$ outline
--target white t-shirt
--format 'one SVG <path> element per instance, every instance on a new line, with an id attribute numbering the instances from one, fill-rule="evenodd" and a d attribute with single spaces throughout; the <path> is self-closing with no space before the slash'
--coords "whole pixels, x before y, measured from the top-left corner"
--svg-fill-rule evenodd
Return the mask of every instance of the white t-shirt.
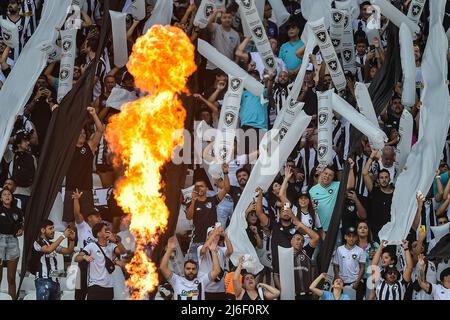
<path id="1" fill-rule="evenodd" d="M 174 295 L 173 293 L 174 300 L 206 300 L 204 295 L 206 286 L 211 283 L 210 274 L 199 273 L 197 278 L 191 281 L 188 280 L 184 277 L 179 276 L 172 272 L 172 274 L 168 281 L 171 285 L 173 289 Z M 199 286 L 201 283 L 201 289 Z"/>
<path id="2" fill-rule="evenodd" d="M 199 273 L 204 273 L 209 274 L 213 269 L 213 263 L 211 255 L 209 251 L 201 258 L 200 252 L 203 247 L 203 244 L 197 248 L 197 252 L 199 259 Z M 220 293 L 225 292 L 225 287 L 224 276 L 219 282 L 213 281 L 205 287 L 205 292 L 212 293 Z M 220 267 L 224 270 L 225 269 L 226 253 L 227 249 L 225 245 L 225 247 L 218 247 L 217 253 Z"/>
<path id="3" fill-rule="evenodd" d="M 350 250 L 345 247 L 345 245 L 341 245 L 343 246 L 338 247 L 335 254 L 333 258 L 333 264 L 339 266 L 339 275 L 345 284 L 352 283 L 357 280 L 360 268 L 359 264 L 361 263 L 365 264 L 366 258 L 364 250 L 356 245 Z"/>
<path id="4" fill-rule="evenodd" d="M 96 242 L 98 240 L 93 236 L 92 229 L 89 225 L 89 224 L 84 221 L 79 224 L 76 224 L 78 239 L 77 247 L 81 249 L 88 245 L 90 243 Z"/>
<path id="5" fill-rule="evenodd" d="M 450 289 L 445 288 L 445 287 L 440 284 L 430 284 L 431 290 L 431 294 L 433 298 L 433 300 L 450 300 Z"/>
<path id="6" fill-rule="evenodd" d="M 113 279 L 112 274 L 109 274 L 105 266 L 105 258 L 99 247 L 96 243 L 90 243 L 83 248 L 83 252 L 90 256 L 95 260 L 89 263 L 88 286 L 97 285 L 106 288 L 113 288 Z M 113 260 L 114 251 L 117 245 L 112 243 L 108 243 L 106 247 L 102 247 L 102 249 L 105 254 L 109 259 Z"/>

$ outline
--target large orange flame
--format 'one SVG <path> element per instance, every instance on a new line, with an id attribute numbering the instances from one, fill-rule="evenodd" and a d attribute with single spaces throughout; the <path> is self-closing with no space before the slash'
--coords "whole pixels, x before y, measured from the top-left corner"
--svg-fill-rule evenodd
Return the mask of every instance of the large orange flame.
<path id="1" fill-rule="evenodd" d="M 136 238 L 136 253 L 126 268 L 130 275 L 127 285 L 132 289 L 131 299 L 143 299 L 147 293 L 153 291 L 158 284 L 158 277 L 154 263 L 149 258 L 145 250 L 150 243 L 155 244 L 161 234 L 167 226 L 169 213 L 165 203 L 165 199 L 161 192 L 163 185 L 160 171 L 164 164 L 169 161 L 174 147 L 182 142 L 181 130 L 184 126 L 186 112 L 177 96 L 179 92 L 184 90 L 188 77 L 195 71 L 194 48 L 189 39 L 181 29 L 171 26 L 164 27 L 156 25 L 136 41 L 127 68 L 134 77 L 136 86 L 149 95 L 138 100 L 124 105 L 121 112 L 112 118 L 106 129 L 106 137 L 115 156 L 115 165 L 121 165 L 125 170 L 124 177 L 116 185 L 115 197 L 124 211 L 131 214 L 131 223 L 130 227 Z"/>

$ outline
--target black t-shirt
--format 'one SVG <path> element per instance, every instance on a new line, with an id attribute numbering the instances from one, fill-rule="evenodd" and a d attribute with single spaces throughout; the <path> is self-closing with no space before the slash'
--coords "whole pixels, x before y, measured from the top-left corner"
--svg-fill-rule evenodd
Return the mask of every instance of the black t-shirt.
<path id="1" fill-rule="evenodd" d="M 207 231 L 208 227 L 214 226 L 217 221 L 217 206 L 220 202 L 216 194 L 216 196 L 209 197 L 204 201 L 197 200 L 194 205 L 193 223 L 194 225 L 194 234 L 193 243 L 202 243 L 206 241 Z"/>
<path id="2" fill-rule="evenodd" d="M 272 231 L 271 246 L 273 271 L 276 273 L 279 273 L 278 248 L 278 245 L 282 247 L 287 248 L 291 247 L 291 240 L 296 231 L 296 226 L 292 223 L 288 226 L 284 228 L 280 223 L 276 221 L 274 216 L 270 214 L 270 227 Z"/>
<path id="3" fill-rule="evenodd" d="M 385 224 L 390 221 L 391 215 L 390 215 L 393 193 L 389 194 L 384 193 L 379 187 L 374 186 L 371 193 L 369 194 L 368 205 L 368 218 L 369 226 L 372 232 L 374 237 L 377 237 L 378 233 Z"/>
<path id="4" fill-rule="evenodd" d="M 0 204 L 0 234 L 7 235 L 16 235 L 17 231 L 23 227 L 23 213 L 19 208 L 15 207 L 7 208 Z"/>
<path id="5" fill-rule="evenodd" d="M 400 118 L 397 117 L 391 113 L 388 113 L 387 115 L 387 119 L 385 123 L 385 127 L 391 129 L 395 128 L 398 132 L 400 123 Z"/>
<path id="6" fill-rule="evenodd" d="M 233 209 L 235 208 L 238 202 L 243 191 L 240 187 L 232 186 L 230 186 L 230 189 L 228 193 L 231 197 L 233 201 Z"/>
<path id="7" fill-rule="evenodd" d="M 295 294 L 305 293 L 310 293 L 309 287 L 311 284 L 313 279 L 312 276 L 312 264 L 311 259 L 313 255 L 315 248 L 312 248 L 309 244 L 304 247 L 302 251 L 294 254 L 294 268 L 295 290 Z"/>
<path id="8" fill-rule="evenodd" d="M 94 155 L 92 151 L 87 142 L 85 142 L 82 147 L 76 147 L 69 169 L 66 176 L 66 186 L 67 190 L 74 190 L 77 188 L 80 190 L 91 190 L 93 187 L 93 180 L 92 176 L 93 172 L 93 163 Z"/>
<path id="9" fill-rule="evenodd" d="M 345 230 L 350 227 L 352 227 L 356 228 L 357 223 L 359 219 L 357 214 L 357 210 L 356 205 L 354 201 L 348 198 L 346 198 L 344 204 L 344 209 L 342 217 L 342 226 L 343 230 Z M 358 200 L 362 201 L 360 196 L 358 196 Z"/>
<path id="10" fill-rule="evenodd" d="M 317 96 L 315 90 L 312 89 L 314 88 L 309 88 L 307 92 L 306 93 L 304 100 L 305 105 L 304 106 L 304 110 L 306 114 L 311 116 L 313 115 L 317 115 L 318 113 L 318 101 Z"/>

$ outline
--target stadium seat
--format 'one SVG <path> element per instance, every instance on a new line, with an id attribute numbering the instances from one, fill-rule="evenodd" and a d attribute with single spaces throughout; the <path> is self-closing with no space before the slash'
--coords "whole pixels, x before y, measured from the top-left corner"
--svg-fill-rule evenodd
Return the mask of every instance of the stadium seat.
<path id="1" fill-rule="evenodd" d="M 12 300 L 12 298 L 9 294 L 1 292 L 0 293 L 0 301 Z"/>
<path id="2" fill-rule="evenodd" d="M 62 297 L 61 295 L 61 300 L 75 300 L 75 292 L 73 291 L 67 291 L 63 292 Z"/>
<path id="3" fill-rule="evenodd" d="M 22 299 L 25 300 L 36 300 L 36 291 L 33 291 L 29 293 Z"/>

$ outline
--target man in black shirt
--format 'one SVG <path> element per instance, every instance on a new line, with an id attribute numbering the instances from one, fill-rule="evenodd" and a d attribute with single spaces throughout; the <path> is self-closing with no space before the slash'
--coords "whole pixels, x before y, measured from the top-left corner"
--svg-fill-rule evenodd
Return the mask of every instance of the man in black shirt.
<path id="1" fill-rule="evenodd" d="M 390 174 L 388 170 L 384 169 L 379 171 L 377 177 L 377 185 L 375 186 L 373 181 L 369 174 L 369 169 L 377 154 L 377 150 L 373 149 L 371 155 L 363 169 L 363 173 L 364 181 L 369 192 L 368 209 L 368 217 L 369 227 L 371 230 L 375 241 L 379 242 L 378 233 L 385 224 L 390 221 L 391 215 L 390 217 L 391 206 L 394 189 L 391 184 Z"/>
<path id="2" fill-rule="evenodd" d="M 296 232 L 300 232 L 303 234 L 307 234 L 311 237 L 312 247 L 316 247 L 319 237 L 316 233 L 306 226 L 293 214 L 292 210 L 289 206 L 289 203 L 284 203 L 284 208 L 280 213 L 279 218 L 279 222 L 277 222 L 275 217 L 272 213 L 268 216 L 261 210 L 256 210 L 259 219 L 262 227 L 270 227 L 272 231 L 271 247 L 272 257 L 272 262 L 275 286 L 279 289 L 281 288 L 280 284 L 279 271 L 278 246 L 286 248 L 291 247 L 291 239 Z"/>
<path id="3" fill-rule="evenodd" d="M 311 229 L 305 226 L 304 231 L 311 237 L 311 241 L 305 246 L 303 246 L 305 239 L 303 234 L 298 231 L 294 235 L 291 240 L 291 245 L 294 250 L 294 270 L 295 288 L 296 300 L 311 300 L 312 294 L 309 288 L 313 280 L 312 262 L 311 259 L 319 240 L 319 235 Z"/>
<path id="4" fill-rule="evenodd" d="M 66 187 L 64 199 L 63 218 L 63 222 L 73 222 L 74 217 L 73 216 L 74 209 L 73 204 L 72 193 L 77 189 L 85 195 L 80 202 L 82 213 L 87 214 L 94 210 L 94 204 L 92 192 L 93 186 L 93 168 L 94 154 L 100 142 L 100 140 L 104 131 L 104 128 L 94 108 L 89 106 L 87 110 L 94 120 L 96 131 L 92 138 L 88 140 L 86 129 L 82 129 L 76 147 L 71 163 L 66 176 Z"/>
<path id="5" fill-rule="evenodd" d="M 186 218 L 189 220 L 193 220 L 194 230 L 191 244 L 189 250 L 189 259 L 198 262 L 197 249 L 199 246 L 204 244 L 207 234 L 208 227 L 213 226 L 217 221 L 217 206 L 229 191 L 230 187 L 228 172 L 229 169 L 227 164 L 223 164 L 222 167 L 224 179 L 223 187 L 217 195 L 209 197 L 206 194 L 208 190 L 206 181 L 198 180 L 195 185 L 192 195 L 192 200 L 188 207 L 186 214 Z"/>

